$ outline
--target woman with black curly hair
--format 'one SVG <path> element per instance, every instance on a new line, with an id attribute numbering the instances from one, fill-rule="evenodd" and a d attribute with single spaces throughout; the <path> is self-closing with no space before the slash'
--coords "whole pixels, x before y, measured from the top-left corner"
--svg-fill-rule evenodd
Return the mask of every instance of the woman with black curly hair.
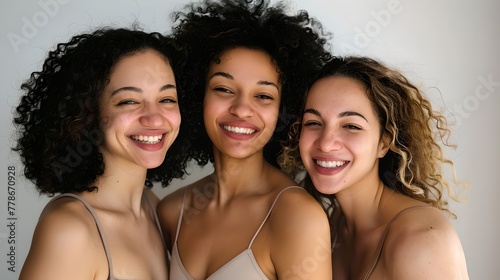
<path id="1" fill-rule="evenodd" d="M 460 240 L 453 226 L 444 214 L 454 214 L 448 209 L 445 194 L 455 198 L 451 182 L 447 181 L 443 174 L 444 164 L 453 167 L 453 162 L 445 158 L 440 143 L 447 147 L 449 132 L 446 120 L 440 113 L 433 110 L 431 103 L 423 93 L 400 73 L 372 59 L 364 57 L 336 58 L 326 65 L 308 92 L 302 116 L 291 132 L 291 139 L 280 159 L 282 166 L 292 176 L 300 171 L 307 170 L 304 187 L 326 205 L 325 210 L 330 214 L 333 244 L 333 270 L 335 279 L 468 279 L 466 261 Z"/>
<path id="2" fill-rule="evenodd" d="M 37 224 L 28 256 L 21 272 L 20 279 L 168 279 L 165 249 L 155 210 L 158 199 L 152 192 L 143 187 L 158 179 L 180 172 L 164 157 L 178 133 L 180 124 L 179 100 L 172 65 L 171 47 L 162 35 L 135 30 L 102 28 L 91 33 L 75 36 L 49 53 L 41 71 L 36 72 L 21 86 L 25 93 L 16 109 L 17 145 L 14 150 L 18 151 L 25 166 L 24 173 L 36 186 L 41 193 L 52 195 L 57 194 L 44 209 Z"/>
<path id="3" fill-rule="evenodd" d="M 185 160 L 195 160 L 199 165 L 214 164 L 214 173 L 165 197 L 159 205 L 158 211 L 166 242 L 171 252 L 170 279 L 332 279 L 328 219 L 319 204 L 291 179 L 275 167 L 280 142 L 286 135 L 289 120 L 297 114 L 310 77 L 330 58 L 320 24 L 303 11 L 295 15 L 288 15 L 283 4 L 272 5 L 267 1 L 207 0 L 187 7 L 187 12 L 177 12 L 172 36 L 178 50 L 185 55 L 179 70 L 179 89 L 186 93 L 188 101 L 182 105 L 183 119 L 189 133 L 179 138 L 186 147 Z"/>

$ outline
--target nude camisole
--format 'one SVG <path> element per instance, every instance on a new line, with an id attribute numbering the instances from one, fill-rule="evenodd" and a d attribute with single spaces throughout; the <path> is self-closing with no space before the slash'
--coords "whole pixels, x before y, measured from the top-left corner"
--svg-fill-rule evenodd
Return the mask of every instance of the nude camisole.
<path id="1" fill-rule="evenodd" d="M 69 193 L 63 193 L 56 196 L 50 200 L 48 204 L 49 204 L 53 201 L 63 197 L 70 197 L 79 200 L 87 209 L 90 213 L 94 219 L 96 226 L 102 241 L 108 263 L 109 275 L 107 280 L 120 280 L 115 278 L 113 274 L 113 266 L 109 249 L 105 236 L 104 232 L 95 211 L 92 206 L 85 201 L 81 196 L 75 194 Z M 155 220 L 155 223 L 163 239 L 161 228 L 159 222 L 156 212 L 146 194 L 144 196 Z"/>
<path id="2" fill-rule="evenodd" d="M 245 250 L 236 256 L 209 276 L 206 280 L 232 280 L 236 279 L 241 280 L 250 280 L 261 279 L 266 280 L 268 279 L 258 265 L 251 248 L 252 244 L 271 213 L 280 195 L 286 190 L 292 188 L 303 188 L 296 186 L 290 186 L 280 191 L 276 197 L 264 219 L 251 240 L 246 250 Z M 185 268 L 179 255 L 177 243 L 183 216 L 186 193 L 185 191 L 178 222 L 177 229 L 172 251 L 170 271 L 170 279 L 175 280 L 193 280 Z"/>

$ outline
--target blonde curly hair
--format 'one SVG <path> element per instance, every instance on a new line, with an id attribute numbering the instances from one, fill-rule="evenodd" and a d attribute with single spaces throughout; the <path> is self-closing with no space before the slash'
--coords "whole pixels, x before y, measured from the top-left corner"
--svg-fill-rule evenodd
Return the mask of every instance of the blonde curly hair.
<path id="1" fill-rule="evenodd" d="M 381 125 L 381 132 L 387 134 L 391 139 L 389 151 L 379 162 L 379 176 L 385 185 L 407 196 L 426 203 L 443 211 L 456 218 L 455 214 L 449 209 L 445 193 L 454 200 L 458 201 L 451 183 L 443 175 L 443 168 L 446 164 L 451 167 L 454 185 L 461 185 L 466 183 L 457 181 L 453 162 L 445 157 L 440 142 L 445 146 L 454 148 L 456 146 L 449 143 L 450 132 L 446 118 L 440 113 L 433 109 L 430 101 L 424 96 L 420 90 L 398 71 L 392 69 L 373 59 L 365 57 L 348 57 L 342 58 L 336 57 L 325 66 L 316 78 L 318 80 L 326 77 L 339 76 L 355 79 L 365 85 L 367 95 L 374 107 Z M 301 117 L 292 126 L 283 153 L 278 160 L 283 170 L 294 178 L 303 173 L 304 168 L 300 158 L 298 143 L 301 130 L 302 122 Z M 319 193 L 314 187 L 307 174 L 300 182 L 317 200 L 322 202 L 331 219 L 335 220 L 342 216 L 335 200 L 335 195 L 327 195 Z"/>

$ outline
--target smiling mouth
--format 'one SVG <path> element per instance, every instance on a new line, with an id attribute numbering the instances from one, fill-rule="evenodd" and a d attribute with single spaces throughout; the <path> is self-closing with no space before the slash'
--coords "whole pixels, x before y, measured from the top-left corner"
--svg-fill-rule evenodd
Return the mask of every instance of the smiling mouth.
<path id="1" fill-rule="evenodd" d="M 142 143 L 149 144 L 155 144 L 160 142 L 163 136 L 163 135 L 159 134 L 161 135 L 154 136 L 136 135 L 131 136 L 131 138 L 135 141 Z"/>
<path id="2" fill-rule="evenodd" d="M 325 161 L 315 160 L 315 162 L 318 166 L 326 168 L 334 168 L 339 167 L 344 165 L 349 161 Z"/>
<path id="3" fill-rule="evenodd" d="M 241 134 L 248 135 L 253 133 L 257 130 L 249 128 L 237 127 L 226 125 L 223 126 L 223 130 L 224 129 L 230 132 L 237 134 Z"/>

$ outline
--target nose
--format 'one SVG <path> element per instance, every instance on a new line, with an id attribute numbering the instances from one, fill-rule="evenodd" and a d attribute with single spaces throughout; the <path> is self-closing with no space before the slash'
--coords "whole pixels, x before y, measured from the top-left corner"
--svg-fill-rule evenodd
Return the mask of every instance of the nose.
<path id="1" fill-rule="evenodd" d="M 140 118 L 140 122 L 143 126 L 152 128 L 161 126 L 164 122 L 164 118 L 160 111 L 159 105 L 150 103 L 147 103 L 144 109 L 144 111 L 141 117 Z"/>
<path id="2" fill-rule="evenodd" d="M 330 129 L 324 129 L 317 140 L 316 141 L 316 145 L 319 150 L 323 152 L 328 152 L 338 150 L 342 147 L 342 143 L 341 138 L 338 132 L 334 130 Z"/>
<path id="3" fill-rule="evenodd" d="M 254 114 L 254 110 L 251 103 L 250 97 L 242 96 L 244 95 L 239 95 L 234 99 L 232 104 L 230 108 L 230 113 L 240 118 L 244 118 L 252 116 Z"/>

